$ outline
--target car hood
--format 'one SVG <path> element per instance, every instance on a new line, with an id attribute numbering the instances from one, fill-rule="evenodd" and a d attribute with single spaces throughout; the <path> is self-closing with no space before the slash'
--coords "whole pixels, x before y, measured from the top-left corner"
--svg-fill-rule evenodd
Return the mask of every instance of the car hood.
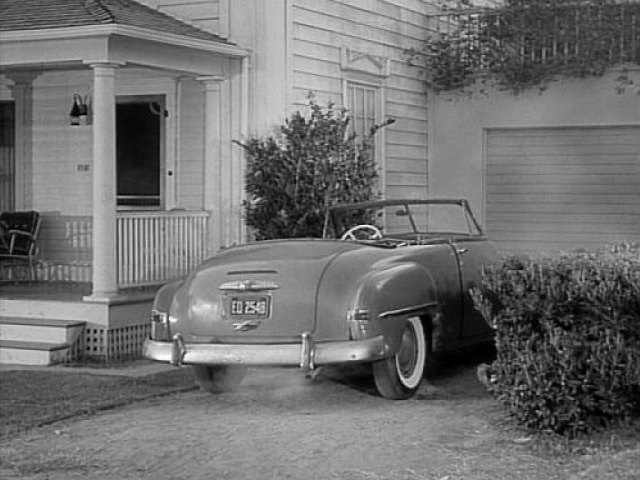
<path id="1" fill-rule="evenodd" d="M 302 239 L 260 242 L 227 249 L 206 261 L 188 278 L 174 300 L 171 313 L 178 318 L 188 319 L 188 327 L 193 338 L 205 341 L 235 342 L 260 341 L 267 339 L 274 342 L 297 340 L 303 332 L 313 332 L 316 324 L 316 308 L 318 292 L 322 278 L 330 264 L 343 253 L 365 247 L 356 243 L 328 240 Z"/>

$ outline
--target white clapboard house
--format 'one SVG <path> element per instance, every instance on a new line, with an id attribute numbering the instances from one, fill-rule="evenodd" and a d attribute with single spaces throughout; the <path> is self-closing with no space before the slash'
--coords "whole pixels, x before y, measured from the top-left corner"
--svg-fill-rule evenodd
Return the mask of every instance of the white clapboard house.
<path id="1" fill-rule="evenodd" d="M 361 131 L 391 115 L 397 121 L 377 135 L 375 150 L 381 172 L 381 189 L 387 197 L 427 195 L 427 102 L 420 72 L 407 64 L 405 49 L 420 46 L 430 30 L 436 2 L 417 0 L 140 0 L 0 0 L 0 106 L 2 116 L 0 154 L 0 212 L 39 212 L 41 222 L 37 237 L 38 252 L 32 268 L 3 266 L 0 303 L 0 361 L 49 364 L 84 354 L 108 359 L 137 354 L 148 331 L 150 303 L 157 285 L 182 275 L 221 246 L 246 241 L 242 220 L 243 152 L 233 141 L 252 135 L 267 135 L 295 110 L 305 111 L 310 90 L 320 105 L 347 106 Z"/>

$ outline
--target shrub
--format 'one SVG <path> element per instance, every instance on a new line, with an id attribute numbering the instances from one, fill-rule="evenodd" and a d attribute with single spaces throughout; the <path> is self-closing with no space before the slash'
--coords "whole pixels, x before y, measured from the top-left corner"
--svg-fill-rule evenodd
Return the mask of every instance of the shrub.
<path id="1" fill-rule="evenodd" d="M 247 156 L 245 187 L 248 197 L 245 203 L 245 220 L 248 226 L 253 227 L 256 240 L 298 237 L 318 237 L 322 235 L 326 210 L 331 205 L 370 200 L 378 197 L 375 190 L 377 174 L 372 151 L 372 138 L 382 125 L 376 125 L 365 138 L 359 139 L 350 131 L 349 118 L 345 109 L 336 111 L 330 103 L 324 110 L 310 97 L 310 114 L 307 118 L 297 111 L 280 128 L 279 137 L 252 138 L 244 143 L 236 142 L 245 149 Z"/>
<path id="2" fill-rule="evenodd" d="M 638 413 L 640 394 L 640 257 L 637 245 L 618 245 L 596 253 L 578 252 L 540 259 L 511 257 L 484 272 L 481 287 L 472 292 L 475 306 L 496 330 L 497 357 L 491 368 L 491 380 L 489 387 L 493 393 L 521 423 L 528 427 L 571 435 L 592 430 Z"/>

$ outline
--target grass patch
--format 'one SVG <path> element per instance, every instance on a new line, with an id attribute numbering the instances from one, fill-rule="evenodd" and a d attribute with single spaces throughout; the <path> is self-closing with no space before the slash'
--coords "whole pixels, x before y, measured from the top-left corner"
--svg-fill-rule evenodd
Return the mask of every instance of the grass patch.
<path id="1" fill-rule="evenodd" d="M 98 411 L 121 406 L 140 400 L 195 388 L 189 369 L 177 369 L 136 378 L 122 376 L 87 374 L 75 372 L 56 372 L 29 370 L 5 371 L 0 373 L 0 439 L 21 431 L 80 415 L 92 414 Z"/>

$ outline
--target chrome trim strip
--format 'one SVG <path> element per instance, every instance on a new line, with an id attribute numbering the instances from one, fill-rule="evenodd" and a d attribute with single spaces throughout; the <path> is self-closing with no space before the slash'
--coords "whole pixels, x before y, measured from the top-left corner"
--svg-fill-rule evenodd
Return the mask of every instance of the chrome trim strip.
<path id="1" fill-rule="evenodd" d="M 269 290 L 275 290 L 280 288 L 278 284 L 274 282 L 270 281 L 252 280 L 242 280 L 240 281 L 235 281 L 227 282 L 219 286 L 218 289 L 222 291 L 230 291 L 245 292 L 249 291 L 251 292 Z"/>
<path id="2" fill-rule="evenodd" d="M 438 302 L 430 302 L 423 304 L 417 305 L 394 310 L 390 310 L 383 312 L 379 314 L 379 318 L 386 318 L 388 317 L 402 315 L 430 307 L 436 306 Z"/>
<path id="3" fill-rule="evenodd" d="M 176 361 L 180 358 L 180 365 L 221 365 L 278 366 L 297 366 L 303 368 L 328 364 L 377 360 L 388 356 L 389 349 L 382 335 L 362 340 L 313 343 L 310 336 L 306 348 L 304 342 L 288 344 L 206 344 L 184 343 L 184 354 L 177 356 Z M 143 346 L 143 356 L 156 361 L 171 363 L 174 359 L 174 344 L 179 344 L 178 340 L 171 342 L 164 342 L 146 339 Z"/>

